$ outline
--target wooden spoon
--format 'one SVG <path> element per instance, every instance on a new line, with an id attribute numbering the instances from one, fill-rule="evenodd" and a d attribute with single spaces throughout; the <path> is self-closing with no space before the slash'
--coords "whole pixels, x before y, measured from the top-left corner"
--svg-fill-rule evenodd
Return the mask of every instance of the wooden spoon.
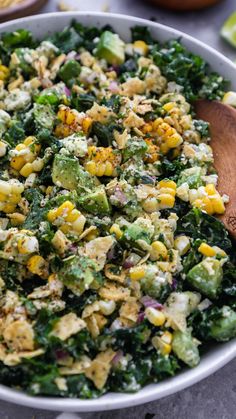
<path id="1" fill-rule="evenodd" d="M 219 175 L 218 184 L 218 189 L 221 194 L 227 194 L 230 200 L 228 204 L 226 204 L 226 211 L 220 218 L 234 239 L 236 239 L 236 109 L 220 102 L 214 101 L 201 100 L 196 102 L 195 106 L 195 110 L 198 118 L 206 121 L 210 123 L 211 140 L 210 144 L 213 150 L 214 156 L 214 165 Z"/>

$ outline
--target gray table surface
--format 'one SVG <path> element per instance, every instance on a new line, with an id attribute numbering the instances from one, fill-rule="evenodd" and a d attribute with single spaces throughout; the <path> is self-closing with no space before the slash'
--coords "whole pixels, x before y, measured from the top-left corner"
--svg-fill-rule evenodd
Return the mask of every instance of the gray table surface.
<path id="1" fill-rule="evenodd" d="M 85 419 L 120 419 L 124 417 L 128 419 L 149 419 L 155 414 L 154 419 L 189 419 L 232 419 L 236 418 L 236 359 L 215 374 L 199 383 L 181 392 L 158 401 L 146 404 L 142 406 L 112 412 L 90 413 L 81 415 Z M 236 0 L 227 0 L 210 9 L 194 13 L 176 14 L 149 5 L 147 1 L 135 0 L 64 0 L 65 3 L 75 6 L 80 11 L 86 10 L 102 11 L 103 8 L 108 6 L 110 12 L 122 13 L 128 15 L 133 15 L 149 19 L 154 18 L 159 22 L 176 28 L 186 32 L 214 47 L 232 59 L 236 59 L 236 51 L 222 41 L 219 37 L 219 30 L 223 22 L 229 14 L 236 10 Z M 26 408 L 0 401 L 0 419 L 55 419 L 59 413 Z M 50 0 L 41 12 L 49 12 L 56 11 L 58 0 Z"/>

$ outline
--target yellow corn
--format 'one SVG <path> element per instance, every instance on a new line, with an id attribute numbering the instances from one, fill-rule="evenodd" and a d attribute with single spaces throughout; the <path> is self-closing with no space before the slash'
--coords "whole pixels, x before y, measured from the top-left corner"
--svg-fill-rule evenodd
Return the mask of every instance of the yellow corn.
<path id="1" fill-rule="evenodd" d="M 7 195 L 11 194 L 11 190 L 12 191 L 10 183 L 6 181 L 0 180 L 0 192 L 5 195 Z"/>
<path id="2" fill-rule="evenodd" d="M 14 169 L 18 171 L 22 168 L 25 162 L 25 160 L 23 156 L 16 156 L 11 159 L 10 166 Z"/>
<path id="3" fill-rule="evenodd" d="M 166 188 L 176 190 L 177 187 L 176 182 L 172 181 L 173 180 L 164 179 L 162 180 L 158 183 L 159 188 Z"/>
<path id="4" fill-rule="evenodd" d="M 47 215 L 47 217 L 48 221 L 52 223 L 56 220 L 57 216 L 57 209 L 53 209 L 49 211 Z"/>
<path id="5" fill-rule="evenodd" d="M 0 157 L 2 157 L 6 155 L 7 149 L 7 144 L 0 140 Z"/>
<path id="6" fill-rule="evenodd" d="M 218 193 L 216 190 L 215 185 L 213 184 L 207 184 L 205 187 L 205 191 L 206 191 L 208 195 L 214 195 Z"/>
<path id="7" fill-rule="evenodd" d="M 176 132 L 176 133 L 172 135 L 166 139 L 167 146 L 170 148 L 175 148 L 179 146 L 183 141 L 181 136 Z"/>
<path id="8" fill-rule="evenodd" d="M 161 258 L 165 260 L 167 257 L 168 256 L 168 252 L 166 246 L 160 241 L 156 241 L 151 244 L 150 259 L 154 261 L 157 260 Z"/>
<path id="9" fill-rule="evenodd" d="M 144 268 L 141 266 L 138 266 L 134 267 L 130 269 L 129 273 L 131 280 L 137 281 L 138 280 L 142 279 L 145 275 L 146 271 L 145 273 L 145 268 Z"/>
<path id="10" fill-rule="evenodd" d="M 175 106 L 175 102 L 169 102 L 165 104 L 161 107 L 166 111 L 167 112 L 168 112 L 174 108 Z"/>
<path id="11" fill-rule="evenodd" d="M 148 54 L 149 48 L 147 44 L 145 44 L 147 43 L 141 40 L 138 40 L 133 43 L 133 46 L 136 52 L 137 52 L 141 55 L 147 56 L 146 55 Z"/>
<path id="12" fill-rule="evenodd" d="M 213 207 L 213 212 L 217 214 L 223 214 L 225 211 L 225 206 L 222 197 L 218 194 L 219 195 L 215 198 L 211 198 L 211 203 Z"/>
<path id="13" fill-rule="evenodd" d="M 159 152 L 160 149 L 159 148 L 157 145 L 153 144 L 153 141 L 149 139 L 146 139 L 145 141 L 148 146 L 148 149 L 145 155 L 144 160 L 145 161 L 148 163 L 153 163 L 158 160 L 159 160 L 160 155 Z"/>
<path id="14" fill-rule="evenodd" d="M 83 119 L 82 124 L 82 128 L 84 133 L 87 134 L 89 131 L 92 124 L 92 119 L 89 117 L 87 117 Z"/>
<path id="15" fill-rule="evenodd" d="M 160 351 L 162 355 L 167 355 L 171 352 L 172 348 L 171 342 L 172 343 L 173 336 L 170 332 L 166 331 L 160 336 L 154 336 L 152 339 L 152 343 L 155 348 Z"/>
<path id="16" fill-rule="evenodd" d="M 9 77 L 10 71 L 11 70 L 7 69 L 9 68 L 1 64 L 0 67 L 0 80 L 4 81 Z"/>
<path id="17" fill-rule="evenodd" d="M 21 194 L 24 190 L 24 186 L 19 182 L 10 183 L 10 182 L 0 180 L 0 195 L 1 211 L 2 211 L 6 213 L 11 213 L 15 211 L 17 205 L 21 199 Z"/>
<path id="18" fill-rule="evenodd" d="M 41 256 L 39 255 L 35 255 L 31 257 L 30 258 L 27 263 L 27 267 L 30 272 L 37 275 L 41 277 L 46 277 L 47 275 L 48 269 L 48 265 L 47 261 Z"/>
<path id="19" fill-rule="evenodd" d="M 95 162 L 94 161 L 90 161 L 85 164 L 85 169 L 93 176 L 95 176 L 96 175 L 97 167 Z"/>
<path id="20" fill-rule="evenodd" d="M 78 119 L 78 114 L 76 110 L 72 109 L 71 109 L 67 106 L 61 105 L 59 110 L 57 114 L 58 119 L 62 121 L 63 123 L 67 125 L 71 125 L 79 122 Z"/>
<path id="21" fill-rule="evenodd" d="M 175 197 L 169 194 L 159 194 L 158 197 L 159 209 L 173 208 L 175 203 Z"/>
<path id="22" fill-rule="evenodd" d="M 21 199 L 21 195 L 19 194 L 10 194 L 7 199 L 9 203 L 17 204 L 20 200 Z"/>
<path id="23" fill-rule="evenodd" d="M 30 254 L 35 252 L 38 251 L 38 242 L 35 236 L 28 236 L 23 234 L 18 240 L 17 243 L 17 247 L 20 254 Z"/>
<path id="24" fill-rule="evenodd" d="M 118 240 L 123 236 L 123 234 L 118 224 L 113 224 L 110 229 L 110 233 L 112 234 L 116 234 L 115 235 Z"/>
<path id="25" fill-rule="evenodd" d="M 19 171 L 22 176 L 27 177 L 34 171 L 39 171 L 43 168 L 42 162 L 40 167 L 37 162 L 40 161 L 41 163 L 43 159 L 37 159 L 37 156 L 41 149 L 41 145 L 36 143 L 37 139 L 32 136 L 30 136 L 25 139 L 23 143 L 18 144 L 15 148 L 16 152 L 20 152 L 24 149 L 24 154 L 15 156 L 11 158 L 10 165 L 15 170 Z M 34 162 L 34 165 L 30 164 Z"/>
<path id="26" fill-rule="evenodd" d="M 202 198 L 197 199 L 193 202 L 193 206 L 199 208 L 204 211 L 211 215 L 214 213 L 214 210 L 212 202 L 208 197 L 204 197 Z"/>
<path id="27" fill-rule="evenodd" d="M 214 248 L 205 243 L 200 243 L 202 244 L 198 247 L 198 251 L 203 254 L 203 255 L 208 257 L 212 257 L 216 255 L 216 253 L 215 249 L 212 249 Z"/>
<path id="28" fill-rule="evenodd" d="M 99 177 L 104 176 L 111 176 L 115 175 L 115 169 L 121 162 L 121 156 L 110 147 L 101 147 L 91 146 L 88 148 L 88 152 L 89 160 L 85 164 L 85 168 L 90 174 L 95 175 Z"/>
<path id="29" fill-rule="evenodd" d="M 33 167 L 31 163 L 26 163 L 22 168 L 20 171 L 20 174 L 24 177 L 28 177 L 32 172 L 33 174 Z"/>
<path id="30" fill-rule="evenodd" d="M 161 326 L 165 323 L 166 319 L 166 318 L 163 312 L 152 307 L 149 307 L 145 309 L 145 315 L 151 324 L 155 325 L 156 326 Z"/>
<path id="31" fill-rule="evenodd" d="M 57 213 L 57 217 L 66 217 L 75 207 L 75 206 L 72 202 L 68 201 L 66 201 L 58 207 L 57 210 L 56 215 Z"/>
<path id="32" fill-rule="evenodd" d="M 80 212 L 76 209 L 72 209 L 65 218 L 65 221 L 68 222 L 72 222 L 76 221 L 78 217 L 80 214 Z"/>
<path id="33" fill-rule="evenodd" d="M 20 213 L 16 212 L 15 213 L 11 213 L 7 214 L 8 218 L 10 218 L 11 222 L 11 223 L 13 226 L 17 226 L 23 224 L 24 220 L 25 222 L 26 216 Z"/>
<path id="34" fill-rule="evenodd" d="M 75 207 L 73 203 L 69 201 L 65 201 L 61 206 L 55 209 L 50 210 L 47 215 L 47 219 L 52 223 L 55 223 L 64 234 L 68 234 L 68 233 L 80 235 L 83 231 L 86 219 Z"/>
<path id="35" fill-rule="evenodd" d="M 3 205 L 1 209 L 1 211 L 5 212 L 6 213 L 14 213 L 16 209 L 16 205 L 12 203 L 7 203 Z"/>

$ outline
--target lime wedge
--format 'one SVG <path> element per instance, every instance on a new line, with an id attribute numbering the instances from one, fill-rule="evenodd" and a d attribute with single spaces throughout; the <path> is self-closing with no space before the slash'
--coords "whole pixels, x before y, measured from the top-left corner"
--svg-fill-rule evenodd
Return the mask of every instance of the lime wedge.
<path id="1" fill-rule="evenodd" d="M 236 47 L 236 12 L 233 12 L 224 23 L 221 29 L 221 31 L 220 33 L 222 37 L 234 47 Z"/>

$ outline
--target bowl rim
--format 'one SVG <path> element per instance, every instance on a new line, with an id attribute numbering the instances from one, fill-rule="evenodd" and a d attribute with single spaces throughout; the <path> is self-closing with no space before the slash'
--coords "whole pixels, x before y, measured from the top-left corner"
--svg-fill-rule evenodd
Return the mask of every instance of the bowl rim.
<path id="1" fill-rule="evenodd" d="M 236 357 L 236 338 L 226 343 L 218 344 L 212 351 L 213 353 L 204 355 L 199 365 L 193 369 L 184 370 L 175 376 L 167 379 L 157 384 L 150 384 L 144 387 L 136 393 L 108 393 L 96 399 L 88 399 L 47 397 L 29 396 L 25 393 L 18 391 L 6 386 L 0 385 L 0 399 L 25 406 L 56 411 L 79 412 L 92 412 L 118 409 L 142 404 L 156 400 L 172 394 L 191 386 L 215 372 Z M 55 19 L 59 16 L 63 19 L 63 16 L 79 19 L 80 17 L 97 18 L 107 19 L 112 21 L 116 19 L 122 19 L 133 25 L 137 24 L 146 26 L 164 31 L 170 32 L 175 36 L 188 41 L 197 46 L 202 50 L 208 51 L 220 61 L 227 65 L 232 70 L 236 71 L 236 65 L 230 60 L 218 51 L 199 40 L 181 31 L 175 29 L 169 26 L 137 17 L 114 13 L 94 12 L 55 12 L 21 18 L 0 24 L 0 32 L 6 29 L 11 30 L 11 26 L 17 25 L 21 26 L 30 21 L 30 22 Z"/>

